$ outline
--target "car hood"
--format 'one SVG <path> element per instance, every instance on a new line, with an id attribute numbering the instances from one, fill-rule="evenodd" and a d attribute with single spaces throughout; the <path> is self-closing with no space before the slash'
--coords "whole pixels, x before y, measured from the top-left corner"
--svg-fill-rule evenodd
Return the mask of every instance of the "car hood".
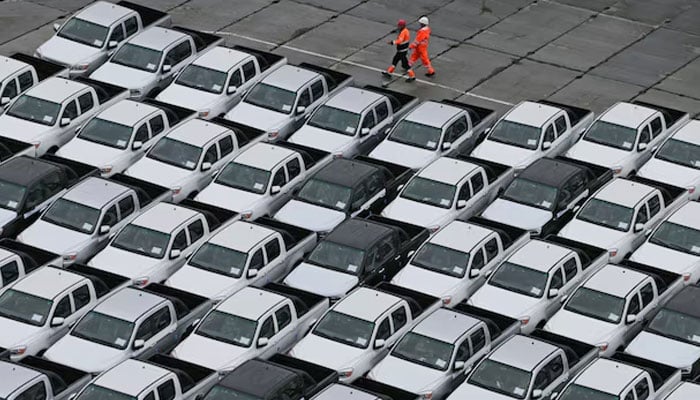
<path id="1" fill-rule="evenodd" d="M 3 317 L 4 318 L 0 318 L 0 347 L 10 348 L 16 345 L 26 344 L 22 342 L 31 340 L 33 336 L 40 332 L 44 327 L 35 326 Z"/>
<path id="2" fill-rule="evenodd" d="M 382 216 L 420 226 L 427 227 L 440 222 L 451 210 L 434 206 L 398 197 L 380 212 Z"/>
<path id="3" fill-rule="evenodd" d="M 88 263 L 88 265 L 96 268 L 133 279 L 143 276 L 149 273 L 152 268 L 164 260 L 145 256 L 134 253 L 109 246 L 93 257 Z"/>
<path id="4" fill-rule="evenodd" d="M 448 400 L 474 399 L 475 400 L 512 400 L 513 397 L 490 391 L 484 388 L 469 384 L 464 383 L 456 389 L 447 399 Z M 527 392 L 527 388 L 523 388 L 523 393 Z"/>
<path id="5" fill-rule="evenodd" d="M 53 127 L 40 124 L 3 114 L 0 117 L 0 136 L 7 137 L 21 141 L 27 142 L 31 142 L 37 139 L 47 131 L 53 128 Z"/>
<path id="6" fill-rule="evenodd" d="M 562 309 L 556 313 L 545 325 L 545 330 L 593 345 L 609 340 L 609 337 L 617 327 L 618 325 L 606 322 Z"/>
<path id="7" fill-rule="evenodd" d="M 149 182 L 167 187 L 173 187 L 187 179 L 196 172 L 170 165 L 150 158 L 144 157 L 126 170 L 124 174 Z"/>
<path id="8" fill-rule="evenodd" d="M 529 310 L 538 304 L 542 299 L 523 295 L 507 290 L 486 284 L 476 291 L 470 298 L 470 304 L 482 308 L 496 312 L 517 319 L 528 314 Z"/>
<path id="9" fill-rule="evenodd" d="M 2 208 L 0 208 L 0 227 L 3 227 L 9 223 L 17 217 L 19 215 L 14 211 Z"/>
<path id="10" fill-rule="evenodd" d="M 700 256 L 696 256 L 657 245 L 649 242 L 646 242 L 641 246 L 631 255 L 630 260 L 642 263 L 679 274 L 689 272 L 700 263 Z"/>
<path id="11" fill-rule="evenodd" d="M 156 100 L 197 111 L 205 109 L 217 101 L 220 95 L 200 90 L 177 84 L 171 84 L 156 97 Z"/>
<path id="12" fill-rule="evenodd" d="M 446 372 L 430 368 L 392 356 L 388 356 L 381 361 L 378 365 L 373 368 L 369 374 L 370 379 L 374 380 L 414 393 L 419 393 L 433 389 L 433 385 L 446 374 Z M 448 364 L 450 360 L 445 360 Z"/>
<path id="13" fill-rule="evenodd" d="M 301 263 L 283 280 L 286 285 L 313 293 L 326 297 L 335 298 L 341 298 L 359 283 L 358 277 L 348 274 L 332 270 L 307 263 Z"/>
<path id="14" fill-rule="evenodd" d="M 237 122 L 268 132 L 281 126 L 290 119 L 290 115 L 259 107 L 253 105 L 245 102 L 241 102 L 226 114 L 225 118 Z"/>
<path id="15" fill-rule="evenodd" d="M 68 66 L 76 65 L 81 62 L 92 58 L 98 55 L 102 51 L 100 49 L 73 41 L 55 35 L 37 49 L 43 57 Z"/>
<path id="16" fill-rule="evenodd" d="M 21 241 L 27 244 L 44 249 L 57 254 L 64 254 L 82 246 L 91 239 L 90 235 L 79 232 L 56 225 L 41 220 L 40 219 L 21 233 Z"/>
<path id="17" fill-rule="evenodd" d="M 650 332 L 643 331 L 626 347 L 625 352 L 635 356 L 640 357 L 678 368 L 684 368 L 693 365 L 700 357 L 700 347 L 655 334 Z"/>
<path id="18" fill-rule="evenodd" d="M 56 155 L 81 162 L 87 164 L 98 167 L 109 165 L 125 153 L 126 150 L 114 148 L 85 140 L 79 138 L 75 138 L 59 149 L 56 153 Z"/>
<path id="19" fill-rule="evenodd" d="M 435 272 L 408 264 L 397 273 L 390 282 L 393 284 L 411 289 L 437 297 L 441 297 L 450 293 L 451 290 L 460 283 L 461 279 L 443 274 Z"/>
<path id="20" fill-rule="evenodd" d="M 246 284 L 245 279 L 236 279 L 191 266 L 185 265 L 169 278 L 166 282 L 167 285 L 173 287 L 192 293 L 212 299 L 223 292 L 230 293 L 242 289 Z"/>
<path id="21" fill-rule="evenodd" d="M 529 230 L 540 230 L 552 217 L 552 213 L 546 210 L 499 198 L 497 199 L 482 212 L 482 216 L 491 220 L 504 223 L 524 229 Z"/>
<path id="22" fill-rule="evenodd" d="M 574 145 L 566 154 L 567 157 L 587 162 L 606 167 L 612 167 L 622 164 L 627 157 L 631 158 L 636 153 L 634 152 L 625 151 L 611 147 L 602 145 L 587 141 L 581 140 Z"/>
<path id="23" fill-rule="evenodd" d="M 176 358 L 208 368 L 218 370 L 233 368 L 250 358 L 253 358 L 255 352 L 250 348 L 246 348 L 222 342 L 194 334 L 189 336 L 172 351 L 171 355 Z"/>
<path id="24" fill-rule="evenodd" d="M 344 150 L 354 141 L 354 136 L 349 136 L 307 125 L 304 125 L 287 140 L 290 142 L 322 150 L 331 153 Z"/>
<path id="25" fill-rule="evenodd" d="M 413 169 L 419 169 L 425 166 L 434 158 L 438 156 L 437 150 L 432 150 L 424 149 L 408 145 L 393 141 L 383 140 L 369 155 L 370 157 L 400 165 Z"/>
<path id="26" fill-rule="evenodd" d="M 563 237 L 589 244 L 605 249 L 613 248 L 627 233 L 611 229 L 576 219 L 574 219 L 566 225 L 560 231 L 557 235 Z"/>
<path id="27" fill-rule="evenodd" d="M 99 373 L 110 368 L 126 358 L 125 350 L 121 350 L 106 346 L 69 335 L 67 335 L 52 346 L 45 352 L 44 357 L 49 360 L 94 374 Z"/>
<path id="28" fill-rule="evenodd" d="M 480 144 L 472 151 L 471 156 L 511 166 L 515 166 L 523 169 L 537 158 L 538 152 L 531 150 L 494 141 L 490 140 L 486 140 Z"/>
<path id="29" fill-rule="evenodd" d="M 247 210 L 263 197 L 262 195 L 230 187 L 216 183 L 212 183 L 199 193 L 194 199 L 198 201 L 237 212 L 241 212 Z"/>
<path id="30" fill-rule="evenodd" d="M 297 200 L 291 200 L 276 213 L 274 218 L 280 221 L 318 232 L 328 232 L 345 220 L 346 216 L 343 212 L 315 205 Z"/>
<path id="31" fill-rule="evenodd" d="M 155 79 L 155 74 L 114 63 L 108 62 L 101 66 L 90 75 L 90 78 L 96 80 L 108 83 L 130 89 L 140 89 L 147 85 L 153 80 Z"/>
<path id="32" fill-rule="evenodd" d="M 641 177 L 673 185 L 679 187 L 684 188 L 695 185 L 700 178 L 700 171 L 695 169 L 672 163 L 656 158 L 652 158 L 638 171 L 637 175 Z"/>
<path id="33" fill-rule="evenodd" d="M 290 352 L 291 356 L 330 368 L 337 371 L 345 368 L 352 367 L 356 359 L 363 355 L 364 352 L 370 350 L 353 347 L 320 337 L 313 334 L 309 334 L 294 346 Z"/>

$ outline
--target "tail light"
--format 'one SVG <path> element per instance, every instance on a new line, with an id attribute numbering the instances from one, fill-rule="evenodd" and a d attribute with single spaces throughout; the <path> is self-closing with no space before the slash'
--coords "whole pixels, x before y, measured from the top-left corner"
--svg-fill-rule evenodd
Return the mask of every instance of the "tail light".
<path id="1" fill-rule="evenodd" d="M 686 282 L 690 281 L 691 275 L 690 273 L 685 273 L 681 276 L 683 276 L 683 281 Z"/>
<path id="2" fill-rule="evenodd" d="M 333 158 L 336 159 L 343 158 L 343 153 L 341 152 L 336 152 L 338 153 L 333 153 Z"/>
<path id="3" fill-rule="evenodd" d="M 618 249 L 616 248 L 610 248 L 612 249 L 608 249 L 609 255 L 611 257 L 616 257 L 618 252 Z"/>
<path id="4" fill-rule="evenodd" d="M 530 316 L 524 316 L 519 318 L 521 325 L 527 325 L 530 321 Z"/>
<path id="5" fill-rule="evenodd" d="M 182 188 L 179 186 L 175 186 L 177 187 L 172 187 L 171 190 L 173 194 L 174 195 L 178 195 L 181 191 Z"/>
<path id="6" fill-rule="evenodd" d="M 149 282 L 149 277 L 138 277 L 133 280 L 133 284 L 138 287 L 142 287 L 146 286 Z"/>
<path id="7" fill-rule="evenodd" d="M 452 299 L 451 296 L 444 296 L 446 297 L 442 297 L 442 304 L 444 305 L 448 305 L 450 304 Z"/>
<path id="8" fill-rule="evenodd" d="M 689 194 L 693 194 L 694 193 L 696 188 L 694 187 L 696 186 L 689 186 L 687 189 L 687 190 Z"/>
<path id="9" fill-rule="evenodd" d="M 604 352 L 608 349 L 609 343 L 607 342 L 604 342 L 596 344 L 596 347 L 598 347 L 600 352 Z"/>
<path id="10" fill-rule="evenodd" d="M 273 132 L 268 132 L 268 139 L 276 139 L 279 135 L 279 131 L 271 131 Z"/>
<path id="11" fill-rule="evenodd" d="M 432 234 L 436 232 L 440 229 L 440 226 L 438 225 L 433 225 L 428 227 L 429 232 Z"/>

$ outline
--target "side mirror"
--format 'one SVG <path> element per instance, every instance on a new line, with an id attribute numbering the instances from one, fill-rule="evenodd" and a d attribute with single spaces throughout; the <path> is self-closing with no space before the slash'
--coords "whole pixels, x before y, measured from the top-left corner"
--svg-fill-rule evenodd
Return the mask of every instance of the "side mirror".
<path id="1" fill-rule="evenodd" d="M 9 97 L 4 97 L 0 98 L 0 106 L 4 106 L 8 104 L 11 100 L 11 98 Z"/>
<path id="2" fill-rule="evenodd" d="M 370 129 L 368 128 L 362 128 L 360 131 L 360 135 L 363 136 L 365 136 L 369 134 L 370 133 Z"/>
<path id="3" fill-rule="evenodd" d="M 142 349 L 145 345 L 145 341 L 141 339 L 138 339 L 134 341 L 133 346 L 132 346 L 134 350 L 137 350 Z"/>
<path id="4" fill-rule="evenodd" d="M 302 114 L 306 111 L 306 107 L 304 106 L 298 106 L 296 109 L 296 113 L 297 115 Z"/>
<path id="5" fill-rule="evenodd" d="M 169 258 L 172 259 L 178 258 L 181 254 L 181 250 L 177 249 L 174 249 L 170 251 L 170 253 Z"/>
<path id="6" fill-rule="evenodd" d="M 638 143 L 638 148 L 637 148 L 639 152 L 646 150 L 648 145 L 646 144 L 648 143 L 640 143 L 639 145 Z"/>
<path id="7" fill-rule="evenodd" d="M 549 150 L 547 149 L 551 148 L 552 144 L 551 142 L 547 141 L 542 144 L 542 149 L 545 150 Z"/>
<path id="8" fill-rule="evenodd" d="M 164 65 L 163 64 L 162 71 L 163 73 L 167 73 L 171 71 L 172 70 L 172 66 L 168 64 Z"/>
<path id="9" fill-rule="evenodd" d="M 631 324 L 637 321 L 637 315 L 635 314 L 629 314 L 631 315 L 627 315 L 625 320 L 626 324 Z"/>
<path id="10" fill-rule="evenodd" d="M 463 369 L 465 366 L 465 362 L 463 361 L 456 361 L 454 364 L 453 370 L 455 371 L 459 371 Z"/>
<path id="11" fill-rule="evenodd" d="M 55 317 L 51 320 L 50 327 L 58 327 L 63 325 L 65 321 L 65 319 L 61 317 Z"/>
<path id="12" fill-rule="evenodd" d="M 201 169 L 203 171 L 207 171 L 211 169 L 212 168 L 212 164 L 209 162 L 204 162 L 203 164 L 202 162 Z"/>
<path id="13" fill-rule="evenodd" d="M 442 149 L 444 150 L 448 150 L 452 147 L 452 143 L 450 142 L 444 142 L 442 145 Z"/>
<path id="14" fill-rule="evenodd" d="M 259 270 L 255 269 L 249 269 L 247 273 L 247 278 L 251 279 L 256 277 L 258 276 Z"/>
<path id="15" fill-rule="evenodd" d="M 257 343 L 257 347 L 259 348 L 267 346 L 269 342 L 269 339 L 265 337 L 262 337 L 258 339 Z"/>
<path id="16" fill-rule="evenodd" d="M 105 235 L 109 233 L 111 228 L 109 225 L 101 225 L 99 229 L 99 234 L 101 235 Z"/>
<path id="17" fill-rule="evenodd" d="M 458 200 L 456 206 L 457 209 L 462 209 L 466 207 L 467 205 L 467 200 Z"/>
<path id="18" fill-rule="evenodd" d="M 233 94 L 237 91 L 237 87 L 234 85 L 230 86 L 228 86 L 226 92 L 228 94 Z"/>
<path id="19" fill-rule="evenodd" d="M 374 348 L 377 349 L 383 348 L 385 345 L 386 344 L 384 339 L 376 339 L 374 343 Z"/>
<path id="20" fill-rule="evenodd" d="M 117 41 L 113 40 L 112 40 L 108 42 L 108 47 L 109 49 L 113 49 L 117 47 L 119 43 Z"/>
<path id="21" fill-rule="evenodd" d="M 469 277 L 473 279 L 474 278 L 476 278 L 481 275 L 481 270 L 479 269 L 470 269 L 469 273 Z"/>
<path id="22" fill-rule="evenodd" d="M 543 393 L 544 392 L 540 389 L 536 389 L 532 391 L 531 399 L 537 399 L 542 397 Z"/>
<path id="23" fill-rule="evenodd" d="M 59 31 L 61 26 L 62 25 L 58 23 L 54 23 L 56 24 L 53 24 L 53 27 L 54 31 Z"/>
<path id="24" fill-rule="evenodd" d="M 636 233 L 640 232 L 644 230 L 644 224 L 640 223 L 636 223 L 634 227 L 634 232 Z"/>
<path id="25" fill-rule="evenodd" d="M 64 127 L 70 124 L 71 120 L 70 118 L 61 118 L 59 124 L 62 127 Z"/>
<path id="26" fill-rule="evenodd" d="M 138 150 L 142 148 L 143 146 L 143 142 L 139 141 L 134 141 L 132 145 L 132 150 Z"/>
<path id="27" fill-rule="evenodd" d="M 281 187 L 279 185 L 275 185 L 271 187 L 270 192 L 270 193 L 274 195 L 275 194 L 279 193 L 281 191 Z"/>
<path id="28" fill-rule="evenodd" d="M 550 289 L 548 293 L 548 298 L 554 298 L 558 296 L 559 294 L 559 289 L 553 288 L 554 289 Z"/>

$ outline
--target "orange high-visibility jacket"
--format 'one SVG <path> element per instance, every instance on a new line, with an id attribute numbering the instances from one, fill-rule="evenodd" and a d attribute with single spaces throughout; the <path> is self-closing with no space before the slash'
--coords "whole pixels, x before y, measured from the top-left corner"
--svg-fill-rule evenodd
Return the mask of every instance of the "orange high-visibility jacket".
<path id="1" fill-rule="evenodd" d="M 416 36 L 415 41 L 411 44 L 410 48 L 416 48 L 420 50 L 427 50 L 428 45 L 430 37 L 431 31 L 429 26 L 424 26 L 418 30 Z"/>
<path id="2" fill-rule="evenodd" d="M 408 47 L 410 40 L 410 32 L 407 28 L 403 28 L 400 32 L 396 40 L 393 41 L 393 44 L 395 44 L 397 49 L 397 51 L 405 51 Z"/>

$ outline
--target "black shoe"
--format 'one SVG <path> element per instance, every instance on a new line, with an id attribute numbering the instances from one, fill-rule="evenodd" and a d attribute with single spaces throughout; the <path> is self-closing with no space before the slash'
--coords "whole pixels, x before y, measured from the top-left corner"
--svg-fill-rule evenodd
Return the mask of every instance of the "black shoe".
<path id="1" fill-rule="evenodd" d="M 382 75 L 387 78 L 390 78 L 392 76 L 391 73 L 390 73 L 386 71 L 382 71 Z"/>
<path id="2" fill-rule="evenodd" d="M 416 78 L 414 77 L 408 77 L 406 80 L 406 82 L 412 82 L 416 80 Z"/>
<path id="3" fill-rule="evenodd" d="M 425 76 L 430 77 L 434 76 L 435 74 L 434 70 L 433 72 L 427 72 L 426 71 Z"/>

